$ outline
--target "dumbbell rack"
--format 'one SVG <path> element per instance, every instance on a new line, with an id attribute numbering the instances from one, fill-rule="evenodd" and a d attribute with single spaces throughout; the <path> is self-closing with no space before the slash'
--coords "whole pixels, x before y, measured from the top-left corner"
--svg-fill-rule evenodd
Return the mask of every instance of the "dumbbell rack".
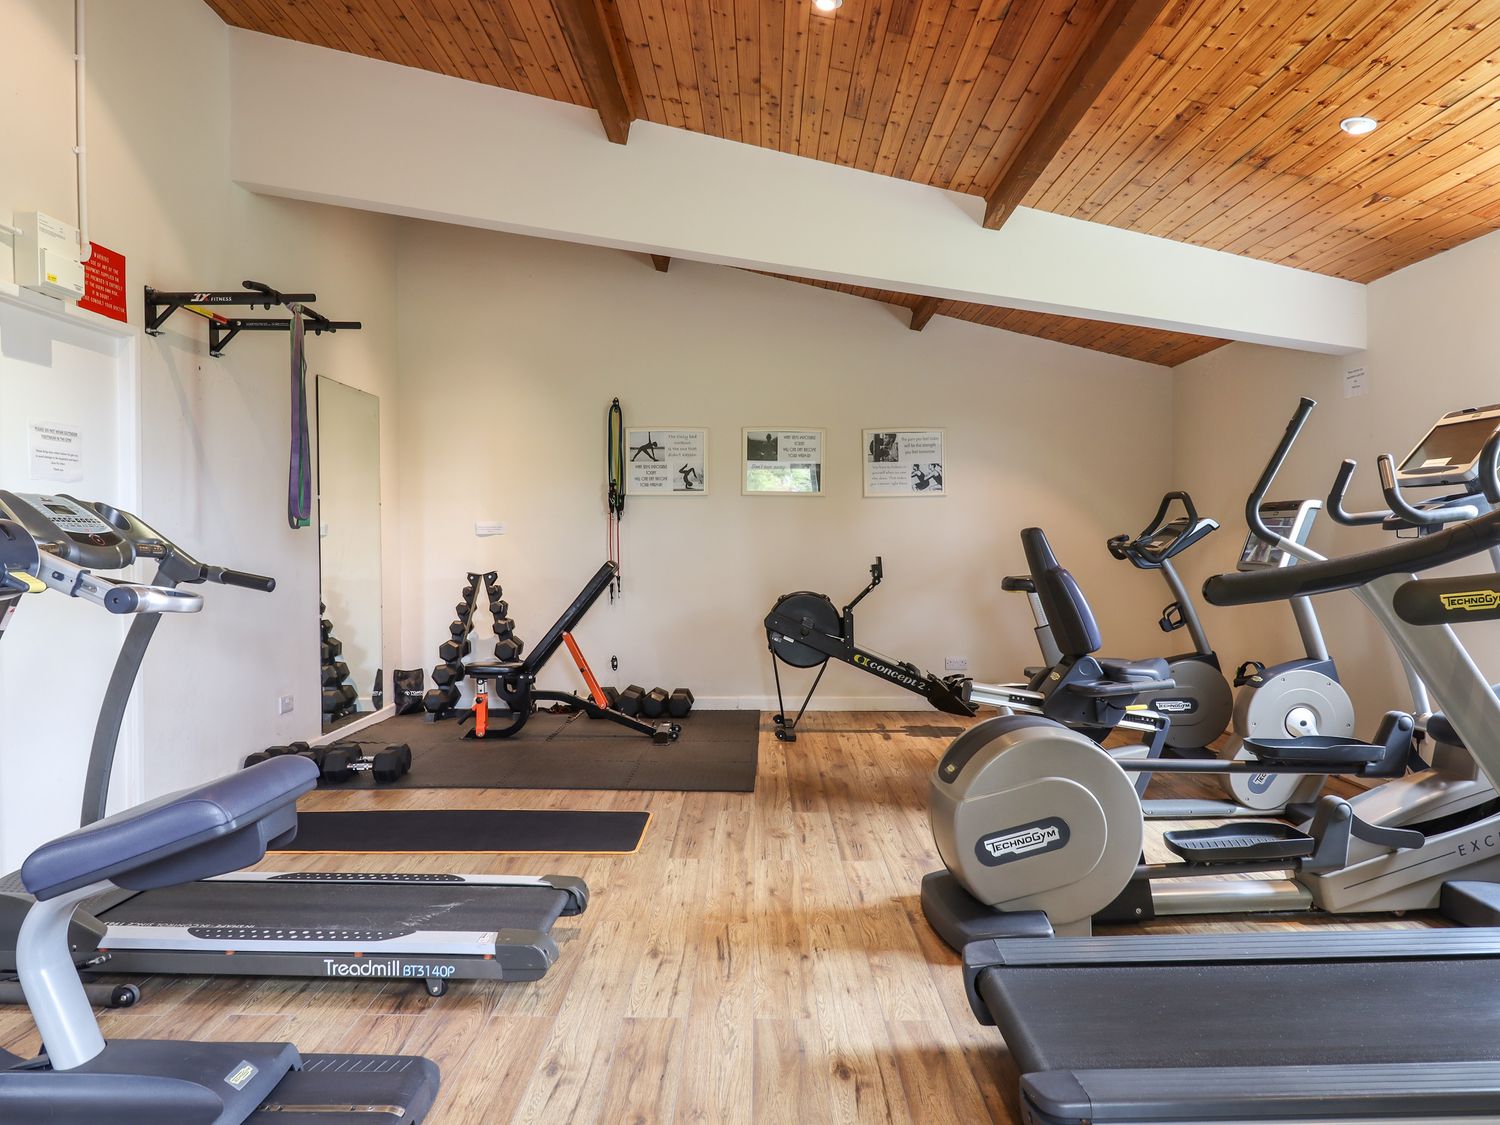
<path id="1" fill-rule="evenodd" d="M 320 620 L 321 640 L 321 655 L 322 711 L 324 724 L 331 723 L 357 710 L 358 691 L 352 682 L 348 665 L 341 658 L 343 644 L 333 633 L 333 623 L 325 616 Z M 326 603 L 320 603 L 320 613 L 326 613 Z"/>
<path id="2" fill-rule="evenodd" d="M 448 718 L 457 711 L 464 677 L 464 660 L 473 650 L 475 628 L 474 620 L 480 588 L 486 593 L 495 638 L 494 655 L 496 660 L 511 661 L 520 659 L 526 643 L 515 635 L 515 623 L 508 613 L 509 607 L 495 571 L 482 573 L 468 572 L 460 600 L 455 607 L 456 618 L 449 625 L 449 638 L 440 644 L 438 650 L 439 662 L 432 668 L 431 677 L 435 686 L 425 693 L 423 704 L 430 721 Z"/>

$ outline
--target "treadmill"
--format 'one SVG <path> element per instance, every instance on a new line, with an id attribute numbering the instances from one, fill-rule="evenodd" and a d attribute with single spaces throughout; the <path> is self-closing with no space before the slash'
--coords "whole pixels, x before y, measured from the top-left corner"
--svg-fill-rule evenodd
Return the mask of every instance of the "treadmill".
<path id="1" fill-rule="evenodd" d="M 508 876 L 366 872 L 238 872 L 144 892 L 117 889 L 89 902 L 74 915 L 70 940 L 80 966 L 93 971 L 146 974 L 314 977 L 383 983 L 392 980 L 420 981 L 431 996 L 443 995 L 451 979 L 526 981 L 542 978 L 559 955 L 551 932 L 558 918 L 583 913 L 589 900 L 585 881 L 568 875 Z M 0 517 L 23 525 L 43 549 L 88 570 L 120 570 L 143 558 L 157 563 L 152 585 L 163 590 L 207 581 L 270 593 L 274 580 L 201 563 L 128 511 L 67 496 L 0 491 Z M 133 685 L 160 615 L 148 612 L 136 615 L 111 676 L 91 751 L 81 821 L 85 826 L 103 818 L 118 736 Z M 17 932 L 32 901 L 13 874 L 0 879 L 0 973 L 15 973 Z M 16 1001 L 13 988 L 0 988 L 0 1000 Z"/>
<path id="2" fill-rule="evenodd" d="M 1010 936 L 973 943 L 964 949 L 965 990 L 977 1019 L 1000 1030 L 1020 1073 L 1021 1119 L 1033 1125 L 1292 1122 L 1492 1122 L 1500 1120 L 1500 886 L 1454 881 L 1442 888 L 1441 912 L 1469 929 L 1056 938 L 1040 911 L 1010 914 Z M 1429 535 L 1340 559 L 1327 560 L 1274 534 L 1258 517 L 1259 505 L 1315 403 L 1304 398 L 1247 506 L 1247 520 L 1263 539 L 1305 560 L 1295 567 L 1218 575 L 1205 583 L 1205 596 L 1214 605 L 1240 605 L 1350 589 L 1367 606 L 1446 709 L 1446 717 L 1488 775 L 1500 778 L 1500 700 L 1453 633 L 1452 622 L 1500 619 L 1494 573 L 1422 580 L 1412 574 L 1474 556 L 1500 545 L 1500 509 Z M 1500 503 L 1500 433 L 1484 445 L 1482 484 L 1490 504 Z M 1482 838 L 1471 846 L 1500 849 L 1500 839 Z"/>

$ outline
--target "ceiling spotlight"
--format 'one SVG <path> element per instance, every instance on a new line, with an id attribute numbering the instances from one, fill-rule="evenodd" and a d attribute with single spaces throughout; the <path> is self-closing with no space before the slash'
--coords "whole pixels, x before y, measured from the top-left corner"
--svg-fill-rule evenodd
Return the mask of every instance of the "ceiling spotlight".
<path id="1" fill-rule="evenodd" d="M 1342 120 L 1338 126 L 1345 132 L 1353 136 L 1364 136 L 1374 131 L 1379 124 L 1375 119 L 1364 116 L 1353 116 Z"/>
<path id="2" fill-rule="evenodd" d="M 819 11 L 831 13 L 842 6 L 843 0 L 814 0 L 814 5 Z"/>

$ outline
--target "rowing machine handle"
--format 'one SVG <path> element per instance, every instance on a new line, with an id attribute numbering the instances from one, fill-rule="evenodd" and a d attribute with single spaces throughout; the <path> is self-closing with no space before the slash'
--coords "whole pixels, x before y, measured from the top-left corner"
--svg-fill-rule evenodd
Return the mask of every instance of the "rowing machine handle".
<path id="1" fill-rule="evenodd" d="M 205 576 L 208 580 L 222 584 L 269 593 L 276 589 L 276 581 L 273 577 L 238 571 L 232 569 L 209 566 L 205 568 Z"/>
<path id="2" fill-rule="evenodd" d="M 1296 410 L 1283 435 L 1246 503 L 1246 521 L 1250 529 L 1259 539 L 1273 546 L 1280 546 L 1281 538 L 1267 526 L 1260 512 L 1260 508 L 1275 478 L 1285 461 L 1317 402 L 1305 396 L 1300 399 Z"/>

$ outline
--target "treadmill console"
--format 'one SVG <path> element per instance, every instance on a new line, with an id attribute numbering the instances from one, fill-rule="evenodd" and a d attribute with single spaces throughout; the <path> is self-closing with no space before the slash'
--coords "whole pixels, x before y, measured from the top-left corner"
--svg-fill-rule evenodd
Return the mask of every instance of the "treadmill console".
<path id="1" fill-rule="evenodd" d="M 1306 545 L 1317 511 L 1323 506 L 1321 500 L 1309 499 L 1298 501 L 1268 501 L 1261 504 L 1260 515 L 1272 532 L 1299 545 Z M 1280 568 L 1295 565 L 1296 558 L 1277 547 L 1264 541 L 1253 532 L 1248 535 L 1237 566 L 1240 571 Z"/>
<path id="2" fill-rule="evenodd" d="M 50 544 L 55 553 L 68 561 L 91 570 L 117 570 L 130 565 L 135 560 L 135 549 L 131 543 L 87 506 L 70 496 L 0 491 L 0 517 L 13 519 L 21 524 L 39 543 Z"/>
<path id="3" fill-rule="evenodd" d="M 1401 483 L 1408 486 L 1435 486 L 1472 485 L 1477 478 L 1477 462 L 1485 444 L 1500 426 L 1500 404 L 1449 412 L 1438 420 L 1418 444 L 1399 465 L 1398 472 Z"/>

